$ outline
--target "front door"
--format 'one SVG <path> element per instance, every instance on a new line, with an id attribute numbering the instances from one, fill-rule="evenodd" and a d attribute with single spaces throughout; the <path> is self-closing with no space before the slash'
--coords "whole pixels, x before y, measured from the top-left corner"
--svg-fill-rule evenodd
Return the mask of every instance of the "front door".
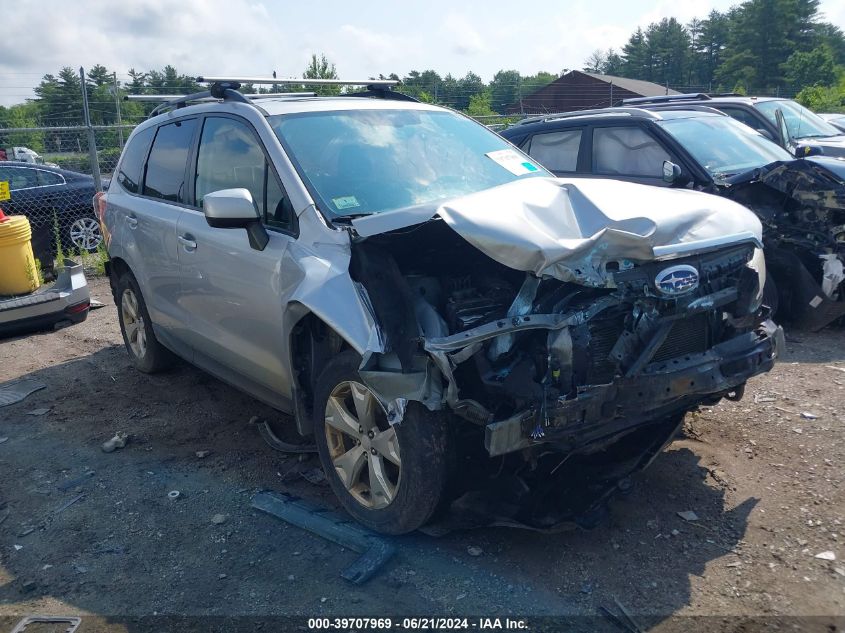
<path id="1" fill-rule="evenodd" d="M 286 345 L 281 336 L 282 313 L 292 286 L 287 276 L 294 272 L 284 265 L 285 254 L 292 244 L 293 213 L 277 175 L 267 159 L 261 141 L 247 122 L 233 117 L 214 116 L 205 118 L 198 147 L 194 183 L 195 208 L 184 212 L 179 221 L 178 234 L 183 306 L 189 315 L 195 363 L 231 382 L 272 401 L 268 391 L 277 394 L 284 391 Z M 201 207 L 204 194 L 231 188 L 249 189 L 271 237 L 265 249 L 261 251 L 250 248 L 245 228 L 212 228 L 207 223 Z"/>

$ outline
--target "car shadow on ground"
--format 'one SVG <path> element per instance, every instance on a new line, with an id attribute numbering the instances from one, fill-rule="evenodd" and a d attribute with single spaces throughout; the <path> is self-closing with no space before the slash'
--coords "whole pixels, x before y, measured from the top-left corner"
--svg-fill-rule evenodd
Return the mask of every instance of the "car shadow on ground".
<path id="1" fill-rule="evenodd" d="M 690 605 L 691 576 L 702 576 L 715 560 L 733 556 L 745 533 L 755 498 L 726 508 L 724 485 L 709 475 L 690 440 L 674 444 L 637 478 L 631 493 L 612 502 L 610 516 L 595 529 L 549 535 L 513 529 L 488 528 L 452 533 L 437 539 L 418 533 L 394 539 L 400 552 L 382 573 L 361 588 L 348 585 L 338 575 L 357 555 L 250 509 L 250 494 L 261 489 L 279 490 L 336 508 L 328 487 L 307 482 L 301 475 L 319 466 L 315 458 L 304 461 L 273 452 L 247 422 L 253 415 L 278 416 L 264 406 L 202 372 L 184 364 L 156 377 L 140 374 L 131 367 L 121 346 L 110 346 L 84 357 L 19 376 L 39 380 L 49 386 L 18 404 L 0 408 L 0 435 L 10 438 L 0 446 L 0 520 L 8 514 L 0 534 L 0 613 L 27 614 L 29 602 L 43 598 L 56 609 L 56 600 L 82 612 L 105 615 L 132 631 L 148 631 L 156 625 L 142 618 L 155 613 L 219 618 L 223 616 L 472 614 L 477 615 L 575 615 L 596 618 L 600 606 L 612 606 L 614 597 L 650 624 Z M 100 445 L 118 430 L 132 435 L 126 448 L 106 454 Z M 676 513 L 692 510 L 699 520 L 687 522 Z M 50 409 L 44 415 L 26 415 L 39 407 Z M 171 490 L 180 490 L 180 500 L 167 499 Z"/>

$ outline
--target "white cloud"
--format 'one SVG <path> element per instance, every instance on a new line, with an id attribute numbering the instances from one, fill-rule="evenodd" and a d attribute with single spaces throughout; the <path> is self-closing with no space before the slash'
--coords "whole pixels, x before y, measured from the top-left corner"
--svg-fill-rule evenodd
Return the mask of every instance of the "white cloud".
<path id="1" fill-rule="evenodd" d="M 484 52 L 486 48 L 484 40 L 471 19 L 467 15 L 449 12 L 443 22 L 441 32 L 445 39 L 450 43 L 449 50 L 460 56 L 471 56 Z"/>

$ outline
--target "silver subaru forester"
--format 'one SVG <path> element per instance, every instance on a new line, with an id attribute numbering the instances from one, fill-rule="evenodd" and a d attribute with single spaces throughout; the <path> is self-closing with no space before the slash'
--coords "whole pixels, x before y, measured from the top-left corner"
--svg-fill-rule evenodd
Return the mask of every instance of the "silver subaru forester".
<path id="1" fill-rule="evenodd" d="M 498 517 L 544 529 L 589 517 L 629 475 L 646 466 L 674 435 L 687 410 L 742 395 L 746 380 L 771 368 L 783 336 L 762 301 L 765 273 L 759 220 L 747 209 L 726 199 L 682 189 L 662 189 L 595 178 L 558 179 L 495 133 L 455 111 L 415 101 L 377 84 L 360 93 L 328 97 L 293 95 L 251 100 L 237 92 L 234 81 L 216 80 L 209 91 L 174 101 L 132 132 L 107 193 L 97 202 L 110 257 L 108 268 L 126 347 L 136 368 L 146 373 L 164 370 L 177 355 L 288 415 L 302 435 L 313 435 L 325 473 L 343 507 L 360 522 L 385 534 L 416 530 L 460 497 L 493 500 Z"/>

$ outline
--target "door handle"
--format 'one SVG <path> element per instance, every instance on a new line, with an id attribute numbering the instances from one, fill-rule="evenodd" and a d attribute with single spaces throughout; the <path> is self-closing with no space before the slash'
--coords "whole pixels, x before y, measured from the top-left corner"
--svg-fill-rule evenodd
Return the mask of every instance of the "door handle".
<path id="1" fill-rule="evenodd" d="M 184 246 L 186 250 L 191 251 L 196 250 L 197 246 L 196 241 L 192 239 L 192 236 L 188 235 L 181 235 L 176 239 Z"/>
<path id="2" fill-rule="evenodd" d="M 131 215 L 130 216 L 126 216 L 126 220 L 130 228 L 131 229 L 135 229 L 138 225 L 138 221 L 136 217 Z"/>

